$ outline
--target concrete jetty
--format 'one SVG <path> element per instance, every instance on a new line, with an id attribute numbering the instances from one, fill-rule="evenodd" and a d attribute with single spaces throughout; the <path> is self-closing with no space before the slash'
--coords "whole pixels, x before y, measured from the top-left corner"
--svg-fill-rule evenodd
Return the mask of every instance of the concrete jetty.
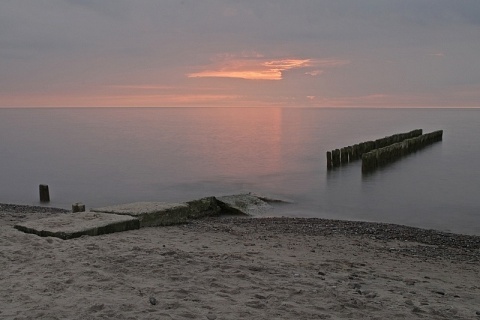
<path id="1" fill-rule="evenodd" d="M 65 239 L 71 239 L 86 235 L 93 236 L 142 228 L 164 226 L 186 223 L 190 220 L 211 216 L 217 216 L 221 214 L 232 214 L 257 215 L 265 212 L 272 207 L 266 202 L 284 202 L 280 200 L 254 195 L 249 193 L 228 196 L 214 197 L 208 197 L 181 203 L 151 202 L 140 202 L 116 205 L 92 209 L 88 212 L 76 212 L 20 223 L 14 226 L 18 230 L 28 233 L 32 233 L 41 236 L 50 236 Z"/>

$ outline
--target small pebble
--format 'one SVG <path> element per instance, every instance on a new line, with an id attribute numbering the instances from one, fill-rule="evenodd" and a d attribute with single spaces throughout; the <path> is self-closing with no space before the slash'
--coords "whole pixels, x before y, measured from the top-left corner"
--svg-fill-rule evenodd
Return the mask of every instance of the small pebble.
<path id="1" fill-rule="evenodd" d="M 149 300 L 150 304 L 155 305 L 157 304 L 157 302 L 156 298 L 152 297 L 150 297 Z"/>
<path id="2" fill-rule="evenodd" d="M 417 313 L 423 312 L 423 310 L 418 307 L 414 307 L 412 310 L 412 312 Z"/>
<path id="3" fill-rule="evenodd" d="M 215 315 L 210 313 L 206 315 L 207 319 L 210 320 L 214 320 L 218 317 Z"/>

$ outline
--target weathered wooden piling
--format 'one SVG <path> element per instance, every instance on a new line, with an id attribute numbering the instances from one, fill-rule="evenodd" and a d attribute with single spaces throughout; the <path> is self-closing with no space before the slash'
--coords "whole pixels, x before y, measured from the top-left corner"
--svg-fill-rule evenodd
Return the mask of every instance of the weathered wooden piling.
<path id="1" fill-rule="evenodd" d="M 340 166 L 340 150 L 338 149 L 334 149 L 336 150 L 332 150 L 332 161 L 333 167 L 337 167 Z"/>
<path id="2" fill-rule="evenodd" d="M 327 168 L 329 169 L 333 168 L 332 156 L 332 152 L 330 151 L 329 150 L 326 154 L 327 158 Z"/>
<path id="3" fill-rule="evenodd" d="M 431 144 L 442 140 L 443 136 L 443 130 L 436 131 L 411 138 L 380 148 L 372 150 L 362 155 L 362 172 L 367 173 L 372 171 L 379 167 L 392 162 L 406 155 L 421 149 Z"/>
<path id="4" fill-rule="evenodd" d="M 353 160 L 353 146 L 350 146 L 346 147 L 346 150 L 348 158 L 348 162 L 354 161 Z"/>
<path id="5" fill-rule="evenodd" d="M 371 151 L 362 155 L 362 172 L 367 172 L 372 170 L 377 167 L 377 155 L 375 151 Z"/>
<path id="6" fill-rule="evenodd" d="M 409 132 L 397 134 L 378 139 L 374 141 L 368 141 L 337 149 L 327 152 L 327 168 L 331 169 L 338 166 L 348 164 L 348 163 L 356 160 L 361 159 L 364 154 L 376 149 L 382 148 L 397 143 L 401 142 L 405 140 L 420 136 L 422 135 L 422 129 L 417 129 Z"/>
<path id="7" fill-rule="evenodd" d="M 81 212 L 85 212 L 85 205 L 81 203 L 75 203 L 73 204 L 72 205 L 72 213 Z"/>
<path id="8" fill-rule="evenodd" d="M 351 161 L 359 160 L 358 159 L 358 153 L 359 155 L 358 148 L 358 144 L 353 144 L 355 145 L 351 146 L 351 155 L 350 153 L 351 159 L 350 157 Z"/>
<path id="9" fill-rule="evenodd" d="M 49 202 L 50 200 L 49 189 L 48 185 L 44 185 L 42 184 L 38 186 L 40 187 L 39 188 L 40 202 Z"/>
<path id="10" fill-rule="evenodd" d="M 340 158 L 341 164 L 344 164 L 348 163 L 348 155 L 347 148 L 345 147 L 340 149 Z"/>

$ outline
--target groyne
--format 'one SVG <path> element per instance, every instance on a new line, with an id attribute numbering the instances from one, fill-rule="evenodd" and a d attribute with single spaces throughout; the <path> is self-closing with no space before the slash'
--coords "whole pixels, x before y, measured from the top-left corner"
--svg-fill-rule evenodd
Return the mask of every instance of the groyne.
<path id="1" fill-rule="evenodd" d="M 363 158 L 363 155 L 373 150 L 382 148 L 410 139 L 421 136 L 423 132 L 422 129 L 417 129 L 406 133 L 402 133 L 389 136 L 372 141 L 368 141 L 337 149 L 326 152 L 327 160 L 327 168 L 332 169 Z"/>
<path id="2" fill-rule="evenodd" d="M 412 153 L 429 145 L 442 140 L 443 136 L 443 130 L 436 131 L 411 138 L 396 143 L 372 150 L 363 154 L 362 157 L 362 173 L 368 173 L 382 166 L 392 162 L 408 154 Z"/>

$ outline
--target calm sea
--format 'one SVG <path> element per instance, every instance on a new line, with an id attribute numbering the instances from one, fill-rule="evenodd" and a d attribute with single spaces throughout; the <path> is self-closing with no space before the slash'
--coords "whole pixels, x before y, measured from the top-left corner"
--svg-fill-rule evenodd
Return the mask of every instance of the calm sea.
<path id="1" fill-rule="evenodd" d="M 468 234 L 480 234 L 480 143 L 480 110 L 470 109 L 328 109 L 282 108 L 79 108 L 47 109 L 0 109 L 0 203 L 38 204 L 38 184 L 49 184 L 52 200 L 49 205 L 69 208 L 73 202 L 82 202 L 91 207 L 140 201 L 184 201 L 206 196 L 240 193 L 250 191 L 289 199 L 296 203 L 279 207 L 271 215 L 332 218 L 396 223 Z M 361 175 L 361 163 L 357 162 L 330 172 L 326 170 L 325 151 L 418 128 L 427 132 L 444 129 L 444 137 L 442 141 L 367 176 Z"/>

